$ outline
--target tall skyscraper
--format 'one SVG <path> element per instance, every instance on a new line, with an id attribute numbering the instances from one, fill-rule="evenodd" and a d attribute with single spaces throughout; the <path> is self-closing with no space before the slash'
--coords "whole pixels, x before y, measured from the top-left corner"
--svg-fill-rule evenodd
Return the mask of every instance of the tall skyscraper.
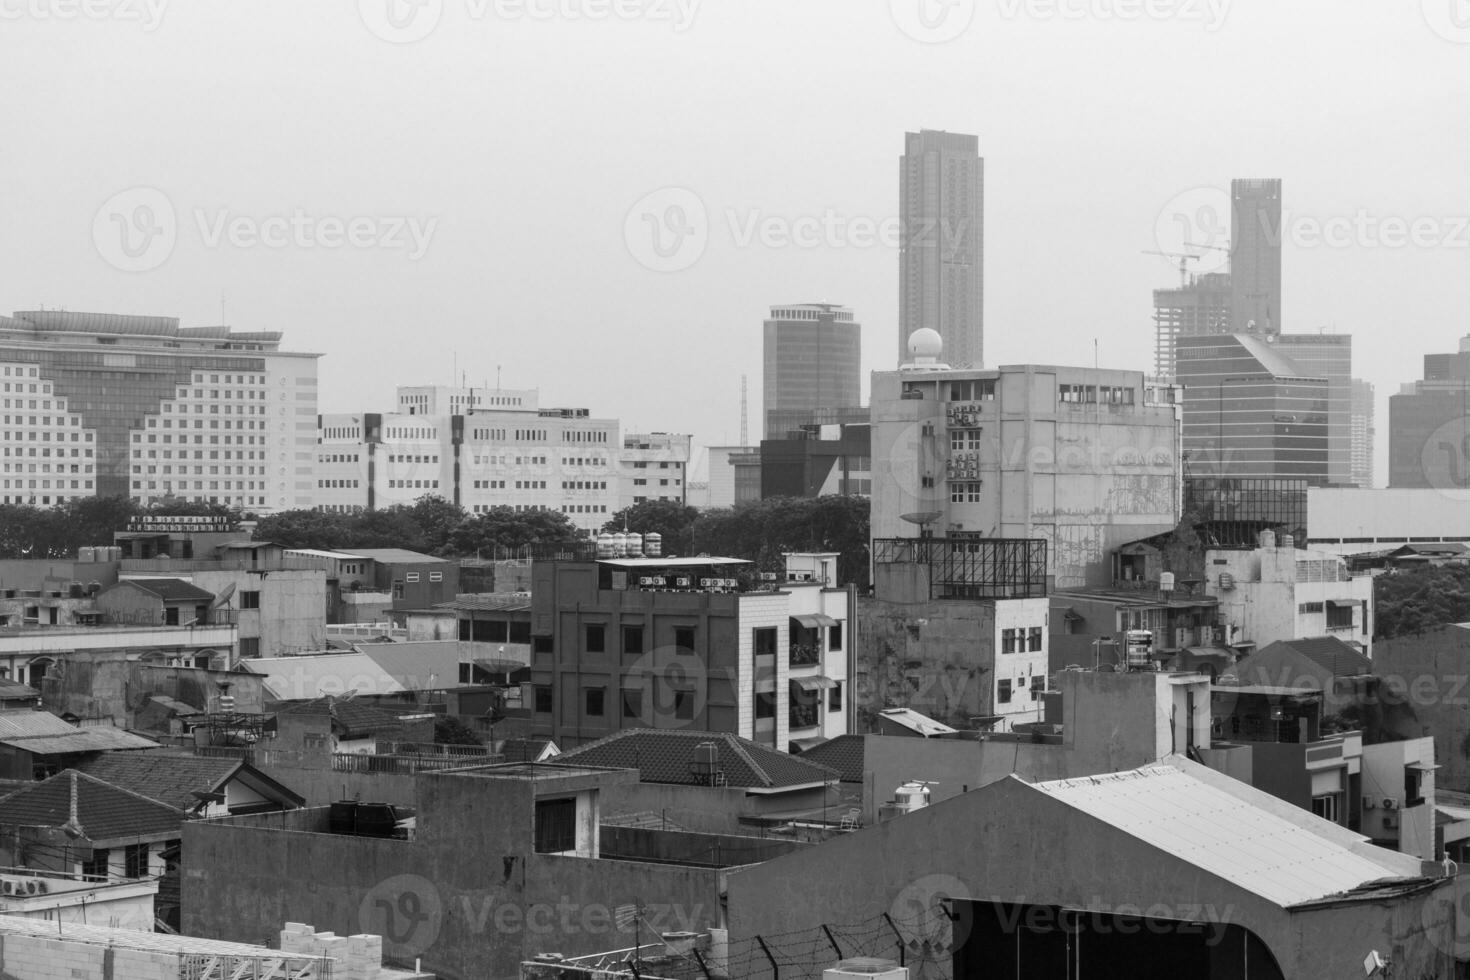
<path id="1" fill-rule="evenodd" d="M 1374 486 L 1375 398 L 1374 388 L 1371 383 L 1360 379 L 1353 379 L 1351 383 L 1351 482 L 1361 488 L 1370 488 Z"/>
<path id="2" fill-rule="evenodd" d="M 0 319 L 0 376 L 5 410 L 26 409 L 24 414 L 6 414 L 0 434 L 0 502 L 51 505 L 84 496 L 127 496 L 146 503 L 169 497 L 224 504 L 260 512 L 310 507 L 313 503 L 317 415 L 317 354 L 282 352 L 279 332 L 237 332 L 225 327 L 180 328 L 177 318 L 54 311 L 19 312 Z"/>
<path id="3" fill-rule="evenodd" d="M 1191 277 L 1182 287 L 1154 291 L 1154 317 L 1156 333 L 1155 374 L 1161 378 L 1173 378 L 1175 371 L 1175 343 L 1178 337 L 1228 333 L 1231 328 L 1231 298 L 1230 277 L 1229 273 L 1207 273 Z"/>
<path id="4" fill-rule="evenodd" d="M 1176 347 L 1176 377 L 1183 390 L 1183 444 L 1189 477 L 1263 478 L 1297 478 L 1319 487 L 1328 481 L 1328 378 L 1298 366 L 1257 333 L 1179 338 Z"/>
<path id="5" fill-rule="evenodd" d="M 1280 179 L 1234 179 L 1231 185 L 1232 214 L 1230 264 L 1233 326 L 1234 332 L 1275 334 L 1281 332 L 1282 183 Z"/>
<path id="6" fill-rule="evenodd" d="M 1400 393 L 1389 397 L 1389 487 L 1456 489 L 1470 488 L 1470 335 L 1461 339 L 1458 352 L 1424 356 L 1424 379 L 1404 385 Z"/>
<path id="7" fill-rule="evenodd" d="M 1281 334 L 1272 338 L 1274 346 L 1307 374 L 1327 378 L 1328 384 L 1328 483 L 1340 485 L 1352 485 L 1352 338 L 1350 334 Z"/>
<path id="8" fill-rule="evenodd" d="M 898 365 L 906 362 L 909 335 L 923 327 L 937 331 L 943 340 L 942 360 L 957 368 L 983 367 L 983 165 L 976 136 L 926 130 L 905 135 L 905 151 L 900 160 L 900 305 L 898 329 Z"/>
<path id="9" fill-rule="evenodd" d="M 839 305 L 816 303 L 774 306 L 763 325 L 763 404 L 766 439 L 785 439 L 788 431 L 810 423 L 833 423 L 850 420 L 840 416 L 843 410 L 856 411 L 861 403 L 860 357 L 861 347 L 861 328 L 850 309 Z"/>

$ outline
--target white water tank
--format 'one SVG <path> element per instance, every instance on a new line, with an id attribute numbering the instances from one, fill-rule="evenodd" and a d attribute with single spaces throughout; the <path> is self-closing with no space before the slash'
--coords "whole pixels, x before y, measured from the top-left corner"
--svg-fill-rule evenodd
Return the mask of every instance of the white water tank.
<path id="1" fill-rule="evenodd" d="M 895 808 L 904 813 L 912 812 L 929 804 L 930 789 L 925 783 L 918 781 L 912 781 L 899 786 L 895 792 Z"/>
<path id="2" fill-rule="evenodd" d="M 637 532 L 628 532 L 625 537 L 626 555 L 629 558 L 638 558 L 643 556 L 643 538 L 641 534 Z"/>
<path id="3" fill-rule="evenodd" d="M 644 535 L 643 544 L 643 548 L 645 556 L 651 558 L 656 558 L 661 557 L 661 534 L 656 532 L 652 532 Z"/>
<path id="4" fill-rule="evenodd" d="M 1161 572 L 1160 577 L 1160 583 L 1159 587 L 1161 592 L 1172 592 L 1175 588 L 1175 576 L 1173 572 Z"/>

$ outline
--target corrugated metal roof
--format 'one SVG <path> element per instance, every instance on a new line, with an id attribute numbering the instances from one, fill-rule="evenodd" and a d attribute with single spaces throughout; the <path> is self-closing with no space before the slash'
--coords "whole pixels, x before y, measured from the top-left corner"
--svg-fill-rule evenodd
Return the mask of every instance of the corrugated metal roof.
<path id="1" fill-rule="evenodd" d="M 1387 859 L 1379 863 L 1323 835 L 1170 766 L 1152 766 L 1131 771 L 1033 784 L 1033 788 L 1163 851 L 1283 907 L 1346 893 L 1364 884 L 1401 875 L 1403 870 Z"/>
<path id="2" fill-rule="evenodd" d="M 318 557 L 339 560 L 367 560 L 365 555 L 315 549 L 287 549 L 284 554 L 291 555 L 301 555 L 311 557 Z"/>
<path id="3" fill-rule="evenodd" d="M 158 747 L 158 743 L 123 730 L 110 727 L 76 727 L 47 711 L 0 711 L 0 743 L 29 752 L 42 755 L 122 749 L 152 749 Z"/>
<path id="4" fill-rule="evenodd" d="M 926 737 L 941 734 L 953 734 L 957 730 L 909 708 L 893 708 L 880 711 L 880 717 L 912 730 Z"/>
<path id="5" fill-rule="evenodd" d="M 358 549 L 357 554 L 362 557 L 371 559 L 381 564 L 406 563 L 449 563 L 448 559 L 397 548 L 376 548 L 372 549 Z"/>

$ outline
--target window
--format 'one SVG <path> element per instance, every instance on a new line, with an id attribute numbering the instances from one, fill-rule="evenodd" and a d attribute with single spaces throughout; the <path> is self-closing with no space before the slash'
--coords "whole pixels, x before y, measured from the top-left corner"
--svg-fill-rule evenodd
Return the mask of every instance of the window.
<path id="1" fill-rule="evenodd" d="M 695 699 L 692 691 L 684 689 L 674 689 L 673 694 L 676 720 L 691 721 L 694 717 L 694 705 Z"/>
<path id="2" fill-rule="evenodd" d="M 755 693 L 755 719 L 770 719 L 775 718 L 776 698 L 774 691 Z"/>
<path id="3" fill-rule="evenodd" d="M 1339 794 L 1331 794 L 1312 798 L 1312 811 L 1315 815 L 1335 823 L 1339 822 L 1338 809 Z"/>
<path id="4" fill-rule="evenodd" d="M 405 575 L 405 580 L 409 583 L 418 583 L 420 579 L 420 574 L 417 572 L 407 572 Z"/>
<path id="5" fill-rule="evenodd" d="M 1030 681 L 1030 700 L 1034 702 L 1039 700 L 1041 693 L 1045 691 L 1045 685 L 1046 679 L 1044 674 L 1037 674 L 1032 677 Z"/>
<path id="6" fill-rule="evenodd" d="M 1016 629 L 1002 629 L 1002 646 L 1001 653 L 1006 654 L 1019 652 L 1020 648 L 1020 630 Z"/>
<path id="7" fill-rule="evenodd" d="M 689 655 L 694 653 L 695 643 L 695 627 L 674 627 L 674 643 L 677 654 Z"/>
<path id="8" fill-rule="evenodd" d="M 974 502 L 981 502 L 982 483 L 977 481 L 955 482 L 950 483 L 951 503 Z"/>
<path id="9" fill-rule="evenodd" d="M 638 689 L 623 689 L 622 694 L 622 718 L 639 719 L 642 713 L 642 691 Z"/>
<path id="10" fill-rule="evenodd" d="M 533 689 L 534 711 L 543 714 L 552 713 L 553 707 L 552 688 L 548 685 L 535 685 Z"/>
<path id="11" fill-rule="evenodd" d="M 997 702 L 1000 704 L 1007 704 L 1011 703 L 1012 693 L 1012 682 L 1008 679 L 1003 679 L 998 682 L 998 687 Z"/>
<path id="12" fill-rule="evenodd" d="M 1423 779 L 1423 771 L 1408 765 L 1404 771 L 1404 807 L 1411 807 L 1420 805 L 1425 802 L 1422 789 Z"/>
<path id="13" fill-rule="evenodd" d="M 90 857 L 82 861 L 82 874 L 89 877 L 106 878 L 109 874 L 109 849 L 93 849 Z"/>
<path id="14" fill-rule="evenodd" d="M 584 652 L 599 653 L 605 652 L 605 626 L 600 624 L 588 624 L 585 629 L 585 637 Z"/>
<path id="15" fill-rule="evenodd" d="M 1042 637 L 1043 631 L 1041 627 L 1030 627 L 1027 631 L 1027 651 L 1034 652 L 1042 650 Z"/>
<path id="16" fill-rule="evenodd" d="M 622 631 L 623 653 L 643 653 L 643 639 L 644 631 L 642 626 L 623 626 Z"/>
<path id="17" fill-rule="evenodd" d="M 843 682 L 837 681 L 828 693 L 828 705 L 829 711 L 838 711 L 842 709 L 843 705 Z"/>
<path id="18" fill-rule="evenodd" d="M 828 649 L 832 651 L 837 651 L 842 649 L 843 632 L 843 625 L 840 621 L 829 627 L 828 634 Z"/>
<path id="19" fill-rule="evenodd" d="M 241 591 L 241 609 L 260 609 L 260 590 Z"/>
<path id="20" fill-rule="evenodd" d="M 142 878 L 149 875 L 149 850 L 147 844 L 126 845 L 124 849 L 125 871 L 125 877 L 132 878 Z"/>
<path id="21" fill-rule="evenodd" d="M 574 798 L 539 800 L 535 805 L 535 852 L 540 853 L 559 853 L 576 849 L 575 831 L 576 803 Z"/>
<path id="22" fill-rule="evenodd" d="M 258 658 L 260 655 L 260 638 L 256 637 L 242 638 L 239 641 L 239 651 L 242 658 Z"/>
<path id="23" fill-rule="evenodd" d="M 768 656 L 774 657 L 776 652 L 778 631 L 773 626 L 753 629 L 753 639 L 754 653 L 757 658 Z"/>
<path id="24" fill-rule="evenodd" d="M 1353 604 L 1345 601 L 1328 601 L 1326 605 L 1326 629 L 1350 629 L 1353 625 Z"/>
<path id="25" fill-rule="evenodd" d="M 431 583 L 442 582 L 443 578 L 443 572 L 429 572 L 429 580 Z"/>
<path id="26" fill-rule="evenodd" d="M 604 713 L 604 702 L 605 690 L 601 688 L 589 688 L 584 690 L 584 698 L 585 716 L 590 717 L 602 717 Z"/>

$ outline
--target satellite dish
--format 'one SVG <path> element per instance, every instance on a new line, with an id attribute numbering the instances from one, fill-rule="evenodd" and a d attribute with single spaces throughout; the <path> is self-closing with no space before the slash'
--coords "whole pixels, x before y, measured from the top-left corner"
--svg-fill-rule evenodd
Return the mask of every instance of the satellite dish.
<path id="1" fill-rule="evenodd" d="M 220 591 L 211 605 L 211 609 L 215 609 L 220 608 L 228 603 L 236 590 L 236 583 L 230 582 Z"/>
<path id="2" fill-rule="evenodd" d="M 926 525 L 932 523 L 943 516 L 943 512 L 932 512 L 923 512 L 911 513 L 900 515 L 902 520 L 917 525 Z"/>

